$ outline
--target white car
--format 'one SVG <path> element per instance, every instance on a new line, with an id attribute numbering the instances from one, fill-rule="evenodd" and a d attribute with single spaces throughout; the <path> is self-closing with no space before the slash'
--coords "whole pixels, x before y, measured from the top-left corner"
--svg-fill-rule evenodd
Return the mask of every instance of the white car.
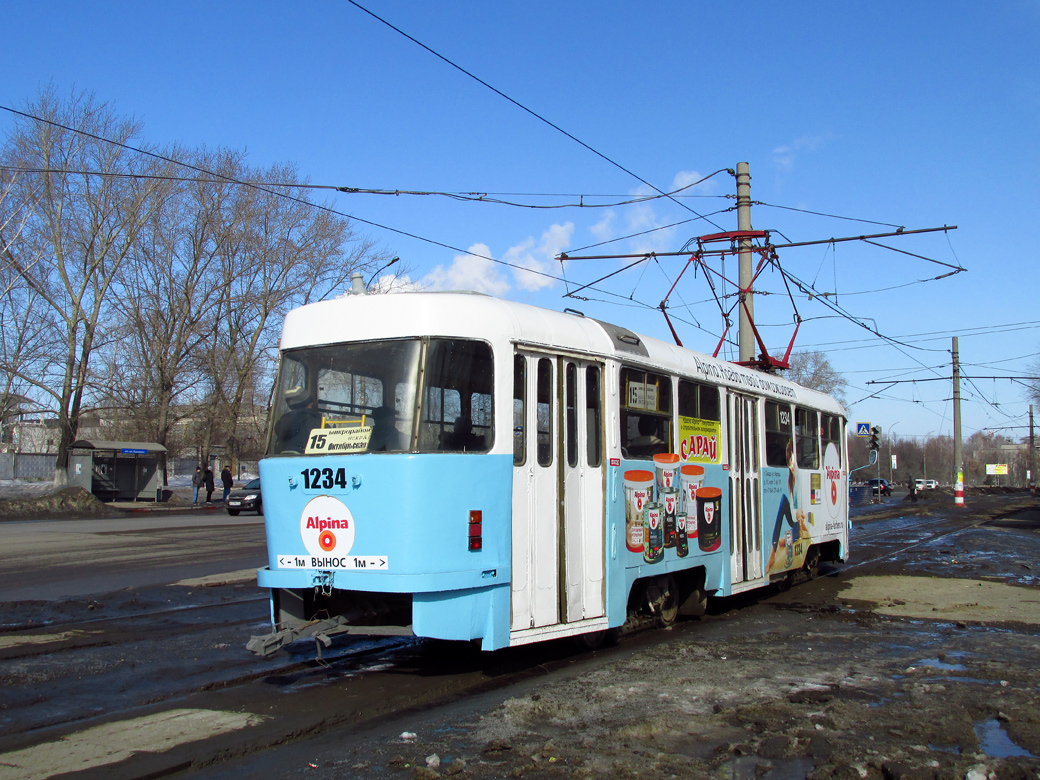
<path id="1" fill-rule="evenodd" d="M 916 487 L 918 490 L 922 490 L 926 489 L 933 490 L 939 487 L 938 481 L 933 479 L 916 479 Z"/>

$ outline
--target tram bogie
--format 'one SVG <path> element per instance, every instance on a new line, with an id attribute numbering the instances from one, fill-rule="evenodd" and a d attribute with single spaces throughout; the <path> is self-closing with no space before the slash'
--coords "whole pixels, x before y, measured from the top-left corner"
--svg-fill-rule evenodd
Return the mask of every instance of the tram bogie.
<path id="1" fill-rule="evenodd" d="M 314 304 L 290 313 L 285 321 L 267 457 L 261 461 L 269 561 L 258 573 L 259 585 L 270 590 L 274 633 L 250 644 L 264 654 L 300 637 L 353 633 L 394 633 L 478 643 L 486 650 L 569 636 L 606 637 L 633 620 L 669 625 L 680 617 L 704 614 L 707 597 L 749 590 L 847 555 L 848 529 L 844 409 L 829 397 L 777 378 L 573 314 L 556 313 L 473 294 L 412 293 L 353 297 Z"/>

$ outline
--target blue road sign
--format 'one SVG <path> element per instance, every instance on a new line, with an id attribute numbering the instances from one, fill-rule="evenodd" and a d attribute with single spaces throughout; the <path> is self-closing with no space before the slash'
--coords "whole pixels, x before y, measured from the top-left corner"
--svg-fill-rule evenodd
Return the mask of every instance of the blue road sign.
<path id="1" fill-rule="evenodd" d="M 868 422 L 856 422 L 856 437 L 869 437 L 871 434 L 871 424 Z"/>

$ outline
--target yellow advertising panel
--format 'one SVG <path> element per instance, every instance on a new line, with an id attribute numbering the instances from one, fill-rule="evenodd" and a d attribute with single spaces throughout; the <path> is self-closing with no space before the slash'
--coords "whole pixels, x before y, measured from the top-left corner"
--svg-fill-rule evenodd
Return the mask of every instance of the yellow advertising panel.
<path id="1" fill-rule="evenodd" d="M 719 463 L 721 458 L 720 446 L 721 440 L 721 422 L 680 416 L 679 421 L 679 435 L 678 452 L 682 461 L 693 463 Z"/>

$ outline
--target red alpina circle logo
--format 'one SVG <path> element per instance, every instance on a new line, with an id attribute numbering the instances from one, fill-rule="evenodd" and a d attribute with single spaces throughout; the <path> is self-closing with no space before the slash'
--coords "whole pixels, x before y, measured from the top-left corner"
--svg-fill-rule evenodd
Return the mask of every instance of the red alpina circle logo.
<path id="1" fill-rule="evenodd" d="M 332 496 L 322 495 L 314 498 L 309 501 L 301 514 L 300 525 L 301 538 L 309 553 L 318 556 L 333 552 L 342 555 L 348 554 L 355 540 L 355 524 L 350 510 L 338 499 Z"/>

